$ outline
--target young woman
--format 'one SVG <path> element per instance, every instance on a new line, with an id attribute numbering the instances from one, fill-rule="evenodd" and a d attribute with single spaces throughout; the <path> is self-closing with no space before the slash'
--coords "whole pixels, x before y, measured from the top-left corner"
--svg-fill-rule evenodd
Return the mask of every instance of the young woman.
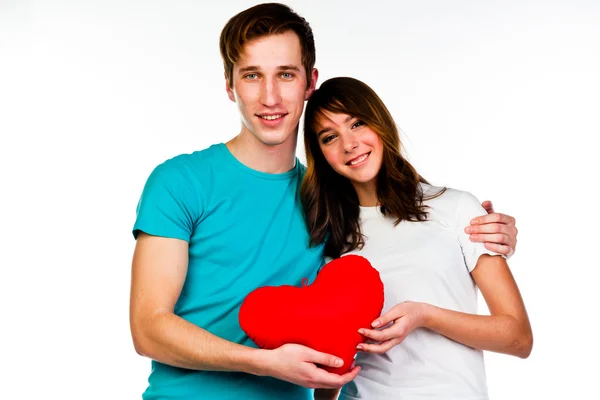
<path id="1" fill-rule="evenodd" d="M 471 242 L 463 229 L 474 216 L 487 214 L 477 199 L 468 192 L 429 185 L 402 155 L 399 135 L 394 121 L 384 103 L 369 86 L 353 78 L 335 78 L 324 82 L 307 103 L 304 125 L 304 137 L 307 160 L 307 171 L 301 191 L 312 243 L 326 242 L 326 255 L 333 258 L 349 254 L 363 255 L 380 272 L 385 288 L 385 303 L 382 315 L 369 328 L 360 331 L 368 340 L 360 345 L 356 363 L 362 368 L 357 378 L 342 389 L 339 399 L 460 399 L 479 400 L 488 398 L 483 356 L 483 349 L 527 358 L 532 350 L 532 331 L 521 295 L 504 257 L 490 252 L 480 243 Z M 491 315 L 477 315 L 477 289 L 482 293 Z M 316 390 L 316 398 L 337 398 L 337 391 Z"/>

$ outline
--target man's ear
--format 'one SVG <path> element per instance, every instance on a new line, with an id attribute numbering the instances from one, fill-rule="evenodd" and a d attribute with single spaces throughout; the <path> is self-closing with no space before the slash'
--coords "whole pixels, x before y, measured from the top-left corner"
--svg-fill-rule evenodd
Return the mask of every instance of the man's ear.
<path id="1" fill-rule="evenodd" d="M 226 86 L 226 91 L 230 100 L 233 102 L 235 102 L 235 96 L 233 92 L 233 90 L 231 86 L 228 78 L 226 73 L 224 73 L 225 82 Z"/>
<path id="2" fill-rule="evenodd" d="M 313 68 L 311 74 L 311 82 L 305 93 L 305 100 L 308 100 L 312 94 L 315 90 L 318 78 L 318 70 L 315 68 Z"/>

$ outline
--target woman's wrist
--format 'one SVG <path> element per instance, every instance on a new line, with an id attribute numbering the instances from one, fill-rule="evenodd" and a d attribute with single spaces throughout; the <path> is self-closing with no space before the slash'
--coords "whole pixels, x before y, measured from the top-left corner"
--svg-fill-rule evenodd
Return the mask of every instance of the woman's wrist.
<path id="1" fill-rule="evenodd" d="M 428 303 L 420 303 L 421 324 L 420 325 L 425 328 L 431 329 L 432 323 L 434 319 L 437 308 L 433 305 Z"/>

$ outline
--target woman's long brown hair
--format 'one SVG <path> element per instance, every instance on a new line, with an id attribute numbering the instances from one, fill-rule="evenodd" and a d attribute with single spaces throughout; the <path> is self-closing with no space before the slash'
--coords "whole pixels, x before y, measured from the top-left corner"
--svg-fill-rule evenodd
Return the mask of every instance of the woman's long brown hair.
<path id="1" fill-rule="evenodd" d="M 383 158 L 382 165 L 377 177 L 377 197 L 383 214 L 395 219 L 395 225 L 403 220 L 412 221 L 423 221 L 427 219 L 426 205 L 422 201 L 441 195 L 445 189 L 425 199 L 419 183 L 428 183 L 402 155 L 398 129 L 389 111 L 381 99 L 368 85 L 354 78 L 340 77 L 327 80 L 312 95 L 307 103 L 304 120 L 304 142 L 307 161 L 307 170 L 301 186 L 301 197 L 310 234 L 310 241 L 313 246 L 326 241 L 325 250 L 326 255 L 335 258 L 342 254 L 364 246 L 364 239 L 360 231 L 359 216 L 360 209 L 358 197 L 350 181 L 333 170 L 323 156 L 317 137 L 318 121 L 325 111 L 350 115 L 362 121 L 378 135 L 383 145 Z"/>

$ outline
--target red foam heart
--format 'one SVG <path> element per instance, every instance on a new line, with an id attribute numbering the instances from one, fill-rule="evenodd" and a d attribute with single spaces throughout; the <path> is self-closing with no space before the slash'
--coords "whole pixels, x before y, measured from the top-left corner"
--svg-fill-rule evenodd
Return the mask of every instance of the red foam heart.
<path id="1" fill-rule="evenodd" d="M 299 287 L 289 285 L 261 287 L 250 293 L 243 302 L 239 312 L 239 322 L 242 329 L 257 346 L 264 349 L 275 349 L 287 343 L 294 343 L 304 345 L 319 351 L 335 355 L 343 359 L 344 365 L 339 368 L 324 368 L 329 371 L 341 374 L 349 371 L 357 351 L 356 346 L 367 339 L 356 331 L 360 328 L 369 328 L 373 320 L 380 316 L 384 302 L 384 289 L 379 273 L 365 258 L 355 255 L 348 255 L 332 261 L 324 266 L 312 284 Z"/>

